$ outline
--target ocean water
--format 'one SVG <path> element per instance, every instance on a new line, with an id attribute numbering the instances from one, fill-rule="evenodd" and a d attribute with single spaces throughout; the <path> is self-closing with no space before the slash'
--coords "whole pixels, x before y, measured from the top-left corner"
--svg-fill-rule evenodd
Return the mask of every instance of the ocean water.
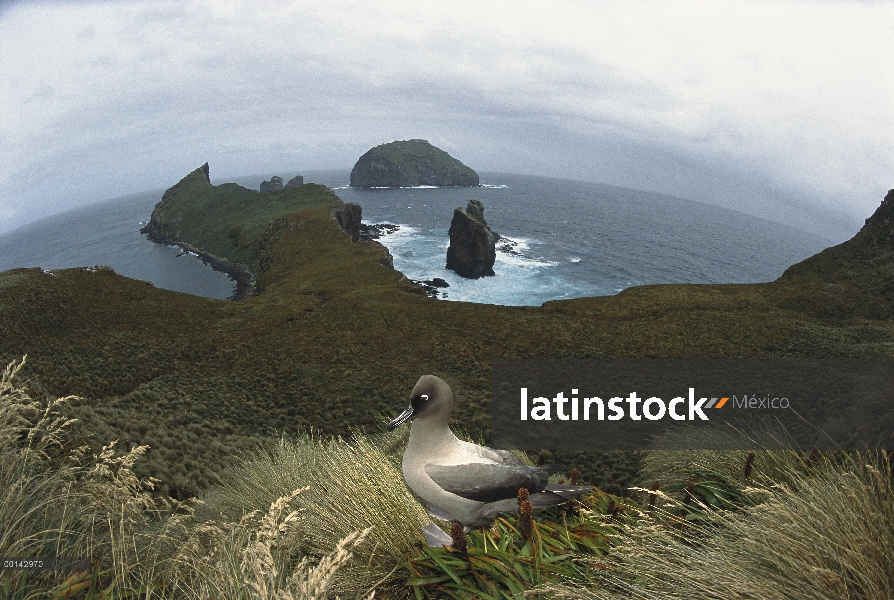
<path id="1" fill-rule="evenodd" d="M 789 266 L 830 246 L 831 241 L 776 223 L 723 208 L 652 193 L 586 182 L 500 173 L 482 173 L 480 188 L 436 188 L 358 189 L 347 187 L 347 173 L 340 179 L 332 173 L 326 182 L 344 200 L 362 205 L 364 222 L 398 224 L 399 230 L 378 240 L 391 250 L 396 268 L 414 280 L 428 280 L 439 276 L 451 285 L 440 292 L 445 299 L 511 305 L 538 305 L 550 300 L 589 296 L 612 295 L 632 286 L 667 283 L 754 283 L 775 280 Z M 445 268 L 449 225 L 455 208 L 465 206 L 471 197 L 482 201 L 488 226 L 501 235 L 493 276 L 469 281 Z"/>
<path id="2" fill-rule="evenodd" d="M 446 188 L 354 189 L 347 186 L 349 171 L 304 172 L 305 181 L 330 185 L 344 201 L 362 205 L 364 222 L 398 224 L 397 230 L 378 240 L 389 248 L 396 268 L 413 280 L 445 279 L 451 286 L 440 291 L 441 299 L 510 305 L 539 305 L 548 300 L 614 294 L 630 286 L 664 283 L 751 283 L 775 280 L 787 267 L 831 245 L 830 241 L 772 222 L 727 209 L 651 193 L 586 182 L 511 174 L 483 173 L 480 188 Z M 158 287 L 215 298 L 227 298 L 234 293 L 233 281 L 177 248 L 155 245 L 138 233 L 164 190 L 159 190 L 99 204 L 37 222 L 0 236 L 0 270 L 37 265 L 47 269 L 108 264 L 122 275 L 151 281 Z M 454 209 L 465 206 L 472 197 L 483 202 L 488 225 L 500 235 L 494 276 L 468 281 L 445 268 L 448 232 Z M 269 174 L 230 180 L 255 189 Z"/>
<path id="3" fill-rule="evenodd" d="M 109 265 L 120 275 L 152 282 L 157 287 L 190 294 L 221 299 L 231 298 L 235 292 L 235 284 L 226 274 L 212 269 L 193 254 L 184 252 L 178 247 L 155 244 L 138 232 L 149 219 L 164 190 L 156 190 L 94 204 L 35 222 L 0 235 L 0 271 L 21 267 L 40 267 L 47 270 L 100 265 Z"/>

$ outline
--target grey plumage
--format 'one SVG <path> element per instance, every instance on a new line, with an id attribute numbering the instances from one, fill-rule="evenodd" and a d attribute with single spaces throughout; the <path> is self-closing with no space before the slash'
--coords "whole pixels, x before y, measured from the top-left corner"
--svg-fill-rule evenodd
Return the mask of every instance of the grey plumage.
<path id="1" fill-rule="evenodd" d="M 412 419 L 410 438 L 404 455 L 402 468 L 405 482 L 419 496 L 433 505 L 439 515 L 446 515 L 468 527 L 489 525 L 497 514 L 518 509 L 518 488 L 526 488 L 530 494 L 528 498 L 536 509 L 557 505 L 577 497 L 591 488 L 584 486 L 552 485 L 547 483 L 548 476 L 562 469 L 561 465 L 525 466 L 511 453 L 459 440 L 449 429 L 448 422 L 453 406 L 453 393 L 447 383 L 431 374 L 420 378 L 411 394 L 410 403 L 406 410 L 389 424 L 389 431 Z"/>
<path id="2" fill-rule="evenodd" d="M 531 492 L 539 492 L 545 489 L 549 474 L 546 470 L 522 465 L 517 466 L 495 463 L 472 463 L 452 466 L 429 464 L 424 467 L 429 477 L 443 489 L 464 498 L 481 502 L 490 502 L 505 499 L 518 493 L 519 488 L 525 487 Z"/>

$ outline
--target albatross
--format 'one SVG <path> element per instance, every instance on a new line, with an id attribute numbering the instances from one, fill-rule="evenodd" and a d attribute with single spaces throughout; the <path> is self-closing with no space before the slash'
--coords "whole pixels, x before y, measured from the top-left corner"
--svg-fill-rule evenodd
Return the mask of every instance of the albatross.
<path id="1" fill-rule="evenodd" d="M 526 466 L 508 451 L 495 449 L 462 441 L 455 436 L 448 425 L 454 402 L 452 390 L 446 382 L 434 375 L 424 375 L 417 382 L 411 394 L 409 406 L 386 426 L 390 432 L 408 420 L 412 421 L 409 440 L 402 461 L 403 477 L 408 487 L 431 505 L 430 512 L 444 520 L 455 520 L 467 527 L 489 526 L 498 513 L 518 510 L 518 490 L 525 487 L 529 492 L 528 500 L 537 508 L 559 505 L 586 492 L 591 487 L 547 484 L 548 476 L 562 469 L 562 465 Z"/>

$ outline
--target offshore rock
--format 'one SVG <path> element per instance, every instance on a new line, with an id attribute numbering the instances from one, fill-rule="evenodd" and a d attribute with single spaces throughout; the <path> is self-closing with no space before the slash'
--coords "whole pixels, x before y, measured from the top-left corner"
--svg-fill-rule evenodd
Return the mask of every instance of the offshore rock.
<path id="1" fill-rule="evenodd" d="M 500 236 L 489 228 L 484 218 L 484 208 L 480 201 L 474 199 L 469 201 L 465 210 L 459 207 L 455 210 L 449 231 L 450 243 L 447 253 L 446 268 L 453 270 L 460 276 L 474 279 L 495 274 L 493 268 L 495 260 L 495 243 Z"/>
<path id="2" fill-rule="evenodd" d="M 269 181 L 263 181 L 260 185 L 260 192 L 273 192 L 278 191 L 283 189 L 283 182 L 282 178 L 277 176 L 273 176 Z"/>
<path id="3" fill-rule="evenodd" d="M 449 287 L 449 283 L 445 280 L 441 278 L 436 277 L 430 280 L 422 282 L 433 287 L 440 288 L 445 288 Z"/>
<path id="4" fill-rule="evenodd" d="M 432 298 L 447 297 L 446 292 L 441 292 L 440 289 L 450 287 L 448 282 L 441 278 L 436 277 L 430 280 L 413 280 L 413 282 L 421 286 L 425 294 Z"/>
<path id="5" fill-rule="evenodd" d="M 371 149 L 361 156 L 353 168 L 350 177 L 350 186 L 355 187 L 407 187 L 424 185 L 474 187 L 479 185 L 479 176 L 475 171 L 425 140 L 415 139 L 382 144 Z"/>
<path id="6" fill-rule="evenodd" d="M 304 184 L 303 176 L 299 175 L 289 180 L 285 185 L 285 188 L 289 188 L 296 187 L 300 186 Z"/>

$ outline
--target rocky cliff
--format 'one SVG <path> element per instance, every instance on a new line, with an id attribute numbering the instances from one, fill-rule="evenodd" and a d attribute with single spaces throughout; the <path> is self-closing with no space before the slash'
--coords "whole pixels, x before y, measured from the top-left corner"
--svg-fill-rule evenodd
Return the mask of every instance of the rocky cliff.
<path id="1" fill-rule="evenodd" d="M 361 235 L 362 221 L 362 210 L 361 206 L 355 203 L 345 203 L 332 209 L 331 213 L 341 229 L 350 235 L 353 241 L 358 241 Z"/>
<path id="2" fill-rule="evenodd" d="M 404 187 L 421 185 L 470 187 L 479 185 L 479 176 L 475 171 L 425 140 L 414 139 L 403 141 L 397 141 L 374 147 L 361 156 L 353 168 L 350 177 L 350 185 L 354 187 Z"/>
<path id="3" fill-rule="evenodd" d="M 894 190 L 890 190 L 874 214 L 866 220 L 860 231 L 851 239 L 825 250 L 790 267 L 784 272 L 779 281 L 796 282 L 804 288 L 813 285 L 820 285 L 821 289 L 814 297 L 833 293 L 840 297 L 857 298 L 866 293 L 872 299 L 862 302 L 861 310 L 878 318 L 894 318 L 894 304 L 891 300 L 894 295 Z"/>
<path id="4" fill-rule="evenodd" d="M 343 214 L 337 221 L 354 239 L 358 238 L 357 228 L 361 226 L 359 206 L 345 205 L 328 187 L 312 184 L 302 185 L 300 175 L 283 187 L 281 177 L 274 177 L 261 185 L 261 192 L 247 189 L 231 182 L 215 186 L 210 183 L 209 168 L 207 162 L 166 191 L 154 209 L 149 222 L 141 231 L 155 242 L 178 246 L 195 253 L 215 268 L 229 274 L 237 282 L 237 299 L 258 291 L 258 277 L 264 274 L 270 250 L 286 232 L 295 227 L 302 218 L 299 214 L 309 210 L 329 210 L 340 207 Z M 385 264 L 391 258 L 383 249 Z"/>
<path id="5" fill-rule="evenodd" d="M 277 176 L 273 176 L 269 181 L 263 181 L 260 185 L 259 191 L 263 193 L 279 191 L 283 189 L 283 182 L 282 178 Z"/>
<path id="6" fill-rule="evenodd" d="M 495 243 L 500 236 L 489 228 L 484 218 L 484 208 L 480 201 L 474 199 L 469 201 L 465 211 L 461 208 L 455 209 L 449 232 L 450 242 L 447 253 L 446 268 L 453 270 L 462 277 L 477 279 L 483 276 L 491 276 L 495 274 L 493 268 L 495 260 Z"/>

